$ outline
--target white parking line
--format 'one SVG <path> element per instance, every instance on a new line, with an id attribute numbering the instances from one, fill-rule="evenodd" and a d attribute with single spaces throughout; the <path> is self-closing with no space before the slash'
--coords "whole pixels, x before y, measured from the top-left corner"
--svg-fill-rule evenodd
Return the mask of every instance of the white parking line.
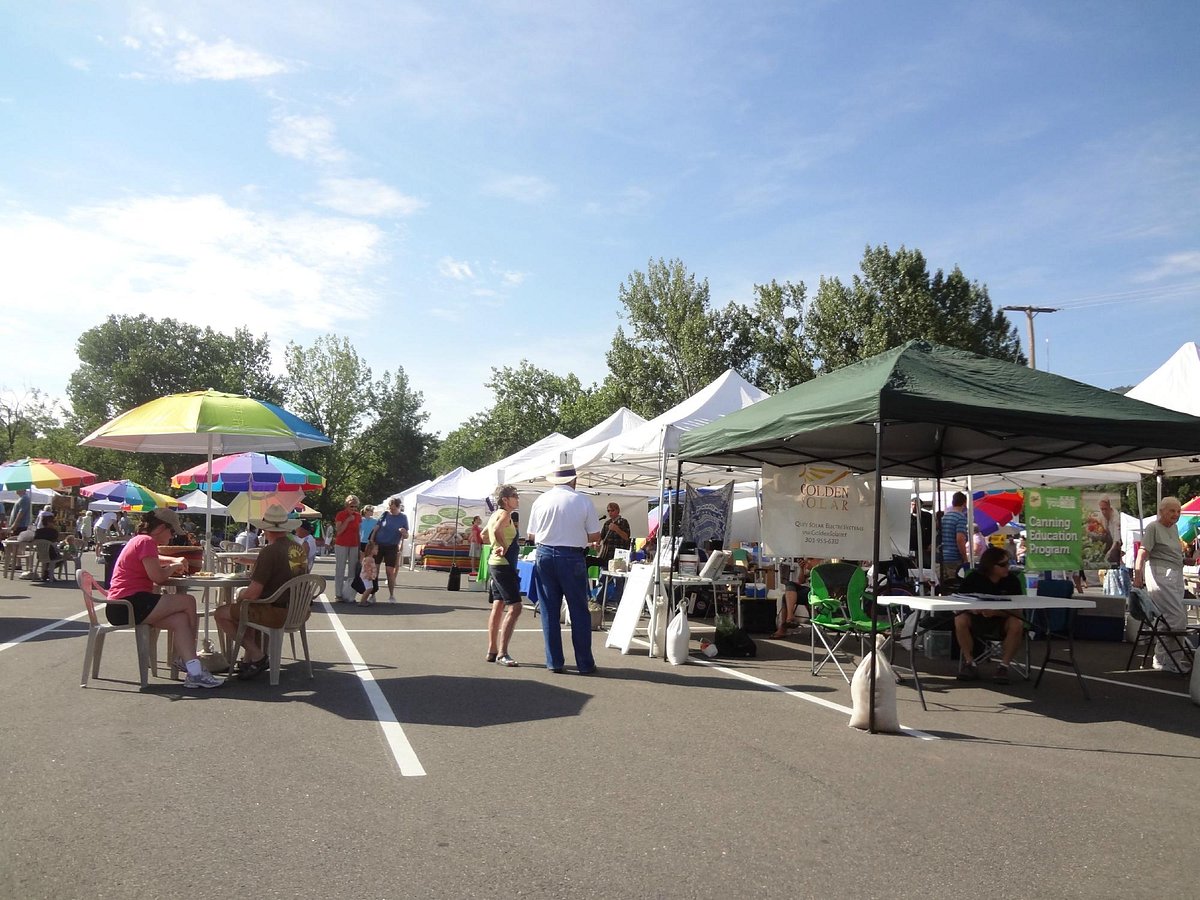
<path id="1" fill-rule="evenodd" d="M 688 662 L 702 665 L 731 676 L 825 708 L 837 711 L 849 716 L 852 712 L 851 708 L 819 697 L 779 685 L 753 675 L 712 662 L 705 658 L 690 657 Z M 941 739 L 919 730 L 901 726 L 902 733 L 923 740 L 932 741 Z M 649 642 L 634 638 L 633 643 L 649 648 Z"/>
<path id="2" fill-rule="evenodd" d="M 43 634 L 57 629 L 64 625 L 81 618 L 85 617 L 87 614 L 86 610 L 70 617 L 55 622 L 19 636 L 8 642 L 0 644 L 0 651 L 4 651 Z"/>
<path id="3" fill-rule="evenodd" d="M 356 674 L 362 682 L 366 694 L 402 775 L 408 777 L 423 776 L 427 774 L 378 684 L 337 614 L 332 603 L 322 594 L 321 600 L 326 606 L 336 634 Z"/>

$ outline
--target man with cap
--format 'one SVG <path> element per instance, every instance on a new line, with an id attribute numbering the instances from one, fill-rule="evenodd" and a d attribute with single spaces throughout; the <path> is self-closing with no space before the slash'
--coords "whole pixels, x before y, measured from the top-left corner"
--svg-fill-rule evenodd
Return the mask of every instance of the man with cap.
<path id="1" fill-rule="evenodd" d="M 596 514 L 590 498 L 575 491 L 577 475 L 569 452 L 563 452 L 547 480 L 556 486 L 540 496 L 532 505 L 527 534 L 537 545 L 535 569 L 538 580 L 538 597 L 548 670 L 559 674 L 565 669 L 560 624 L 561 605 L 565 597 L 571 620 L 571 633 L 577 671 L 582 675 L 592 675 L 596 670 L 591 644 L 591 619 L 589 614 L 586 552 L 588 545 L 599 540 L 600 534 L 596 527 Z"/>
<path id="2" fill-rule="evenodd" d="M 235 636 L 241 617 L 242 601 L 252 601 L 271 596 L 293 577 L 306 574 L 308 570 L 308 554 L 304 543 L 295 539 L 290 535 L 300 526 L 300 518 L 289 516 L 289 511 L 280 504 L 272 504 L 265 509 L 261 519 L 253 520 L 252 524 L 259 529 L 266 544 L 260 551 L 251 574 L 251 584 L 239 590 L 234 603 L 218 607 L 214 616 L 218 628 L 232 640 Z M 249 680 L 261 674 L 269 665 L 269 659 L 260 641 L 260 632 L 247 628 L 242 643 L 246 654 L 234 673 L 239 680 Z M 286 595 L 270 605 L 255 603 L 247 605 L 248 621 L 274 628 L 281 627 L 286 619 L 288 600 Z"/>

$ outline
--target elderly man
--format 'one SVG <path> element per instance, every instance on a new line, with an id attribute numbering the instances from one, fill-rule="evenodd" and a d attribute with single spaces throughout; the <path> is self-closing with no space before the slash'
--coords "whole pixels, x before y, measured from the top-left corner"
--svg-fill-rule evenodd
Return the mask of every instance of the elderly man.
<path id="1" fill-rule="evenodd" d="M 263 519 L 253 521 L 267 543 L 259 553 L 251 574 L 251 584 L 239 590 L 234 603 L 218 607 L 214 616 L 218 628 L 232 640 L 236 634 L 241 615 L 242 601 L 252 601 L 273 595 L 292 578 L 308 572 L 308 552 L 303 542 L 295 539 L 290 534 L 300 526 L 300 518 L 290 518 L 287 509 L 280 505 L 272 505 L 263 512 Z M 241 641 L 246 654 L 240 664 L 234 666 L 233 674 L 240 680 L 249 680 L 258 676 L 270 663 L 260 640 L 260 632 L 248 628 Z M 249 621 L 275 628 L 280 627 L 286 619 L 288 600 L 286 595 L 270 604 L 248 604 L 247 611 Z"/>
<path id="2" fill-rule="evenodd" d="M 577 474 L 568 454 L 561 454 L 558 465 L 547 479 L 556 486 L 540 496 L 532 505 L 527 534 L 537 545 L 535 568 L 538 580 L 538 598 L 545 648 L 547 669 L 556 673 L 564 672 L 564 660 L 560 624 L 561 605 L 565 597 L 571 620 L 572 641 L 578 674 L 589 675 L 597 671 L 591 645 L 591 620 L 587 605 L 588 595 L 586 551 L 589 544 L 599 540 L 600 534 L 595 528 L 596 516 L 591 500 L 575 490 Z"/>

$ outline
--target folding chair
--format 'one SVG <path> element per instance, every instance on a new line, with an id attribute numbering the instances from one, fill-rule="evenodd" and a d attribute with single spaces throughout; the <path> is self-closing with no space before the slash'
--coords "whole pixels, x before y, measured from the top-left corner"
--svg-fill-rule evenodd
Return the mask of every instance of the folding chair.
<path id="1" fill-rule="evenodd" d="M 865 571 L 855 563 L 823 563 L 811 569 L 809 599 L 811 611 L 810 646 L 812 657 L 812 675 L 819 674 L 826 664 L 832 661 L 848 684 L 850 677 L 838 659 L 837 654 L 846 640 L 853 637 L 859 640 L 859 655 L 863 654 L 863 643 L 870 635 L 872 628 L 872 617 L 864 608 L 867 580 Z M 876 633 L 889 634 L 893 624 L 887 618 L 875 621 Z M 816 645 L 818 638 L 824 647 L 825 655 L 818 660 Z"/>
<path id="2" fill-rule="evenodd" d="M 1158 611 L 1148 593 L 1139 588 L 1131 588 L 1128 597 L 1129 614 L 1139 621 L 1139 626 L 1125 670 L 1131 672 L 1133 660 L 1140 646 L 1145 645 L 1141 666 L 1145 668 L 1156 643 L 1165 651 L 1179 673 L 1189 673 L 1194 657 L 1194 650 L 1188 638 L 1195 632 L 1196 628 L 1173 629 Z"/>

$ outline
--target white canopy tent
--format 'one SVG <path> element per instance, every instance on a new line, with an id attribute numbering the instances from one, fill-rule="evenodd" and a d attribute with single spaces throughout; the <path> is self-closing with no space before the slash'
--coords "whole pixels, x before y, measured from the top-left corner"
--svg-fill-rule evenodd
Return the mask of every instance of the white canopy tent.
<path id="1" fill-rule="evenodd" d="M 645 488 L 653 492 L 663 480 L 667 460 L 677 452 L 681 434 L 766 398 L 767 394 L 751 384 L 730 368 L 700 391 L 653 419 L 609 437 L 585 443 L 577 439 L 564 449 L 571 451 L 581 488 Z M 686 481 L 695 484 L 717 484 L 757 477 L 757 470 L 749 475 L 733 468 L 689 465 L 684 468 Z M 520 472 L 514 471 L 509 481 L 546 486 L 545 477 L 554 466 L 557 459 L 557 452 Z"/>
<path id="2" fill-rule="evenodd" d="M 198 489 L 177 498 L 185 506 L 178 512 L 204 514 L 209 507 L 210 497 L 204 490 Z M 228 508 L 215 500 L 211 500 L 211 514 L 217 516 L 229 516 Z"/>
<path id="3" fill-rule="evenodd" d="M 1185 343 L 1163 364 L 1129 391 L 1125 396 L 1173 410 L 1200 416 L 1200 348 L 1195 341 Z M 1112 468 L 1143 474 L 1155 474 L 1178 476 L 1200 473 L 1200 437 L 1198 435 L 1196 453 L 1188 456 L 1115 464 Z"/>

